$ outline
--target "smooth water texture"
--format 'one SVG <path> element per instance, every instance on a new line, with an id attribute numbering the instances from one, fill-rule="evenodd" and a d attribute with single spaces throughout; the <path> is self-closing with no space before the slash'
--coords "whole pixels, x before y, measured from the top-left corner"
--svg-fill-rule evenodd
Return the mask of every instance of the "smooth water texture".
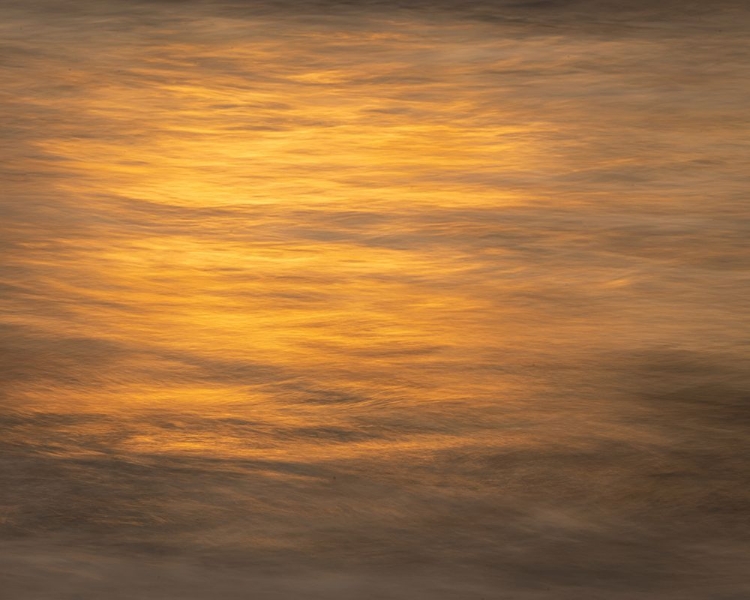
<path id="1" fill-rule="evenodd" d="M 0 8 L 0 216 L 0 359 L 0 596 L 13 600 L 333 599 L 695 600 L 750 598 L 749 358 L 750 8 L 729 2 L 618 6 L 591 2 L 382 3 L 82 2 L 4 2 Z"/>

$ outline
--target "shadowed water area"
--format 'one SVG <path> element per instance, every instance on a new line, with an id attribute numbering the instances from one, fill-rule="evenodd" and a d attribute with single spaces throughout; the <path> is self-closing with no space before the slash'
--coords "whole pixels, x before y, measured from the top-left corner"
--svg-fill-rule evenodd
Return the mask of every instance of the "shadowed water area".
<path id="1" fill-rule="evenodd" d="M 737 600 L 750 597 L 750 250 L 750 112 L 750 7 L 738 3 L 452 2 L 6 2 L 0 8 L 0 593 L 7 600 L 402 599 L 431 600 Z"/>

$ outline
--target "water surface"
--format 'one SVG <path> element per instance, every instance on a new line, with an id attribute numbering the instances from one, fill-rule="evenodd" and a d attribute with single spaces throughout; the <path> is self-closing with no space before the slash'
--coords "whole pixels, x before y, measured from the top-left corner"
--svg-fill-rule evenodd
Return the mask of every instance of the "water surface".
<path id="1" fill-rule="evenodd" d="M 55 2 L 5 2 L 0 9 L 1 214 L 0 585 L 11 600 L 268 598 L 583 599 L 738 599 L 750 596 L 750 548 L 748 279 L 750 230 L 747 97 L 750 90 L 750 11 L 740 3 L 630 4 L 627 9 L 602 2 L 429 3 Z"/>

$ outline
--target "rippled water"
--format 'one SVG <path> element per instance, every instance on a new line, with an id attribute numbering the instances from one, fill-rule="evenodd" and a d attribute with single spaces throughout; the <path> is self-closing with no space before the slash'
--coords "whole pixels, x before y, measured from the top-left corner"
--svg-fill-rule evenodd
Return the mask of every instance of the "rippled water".
<path id="1" fill-rule="evenodd" d="M 273 598 L 578 599 L 738 599 L 750 596 L 749 364 L 750 162 L 747 101 L 750 90 L 750 11 L 740 3 L 633 5 L 629 9 L 593 2 L 282 4 L 105 1 L 3 3 L 0 9 L 1 216 L 0 586 L 9 600 Z"/>

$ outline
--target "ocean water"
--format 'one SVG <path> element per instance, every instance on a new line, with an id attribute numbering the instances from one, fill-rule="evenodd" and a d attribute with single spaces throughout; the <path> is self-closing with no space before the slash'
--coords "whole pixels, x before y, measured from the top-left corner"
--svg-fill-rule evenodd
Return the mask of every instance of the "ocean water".
<path id="1" fill-rule="evenodd" d="M 750 9 L 744 3 L 486 2 L 200 2 L 4 0 L 0 10 L 0 598 L 10 600 L 396 599 L 517 600 L 737 600 L 750 597 L 750 205 Z"/>

